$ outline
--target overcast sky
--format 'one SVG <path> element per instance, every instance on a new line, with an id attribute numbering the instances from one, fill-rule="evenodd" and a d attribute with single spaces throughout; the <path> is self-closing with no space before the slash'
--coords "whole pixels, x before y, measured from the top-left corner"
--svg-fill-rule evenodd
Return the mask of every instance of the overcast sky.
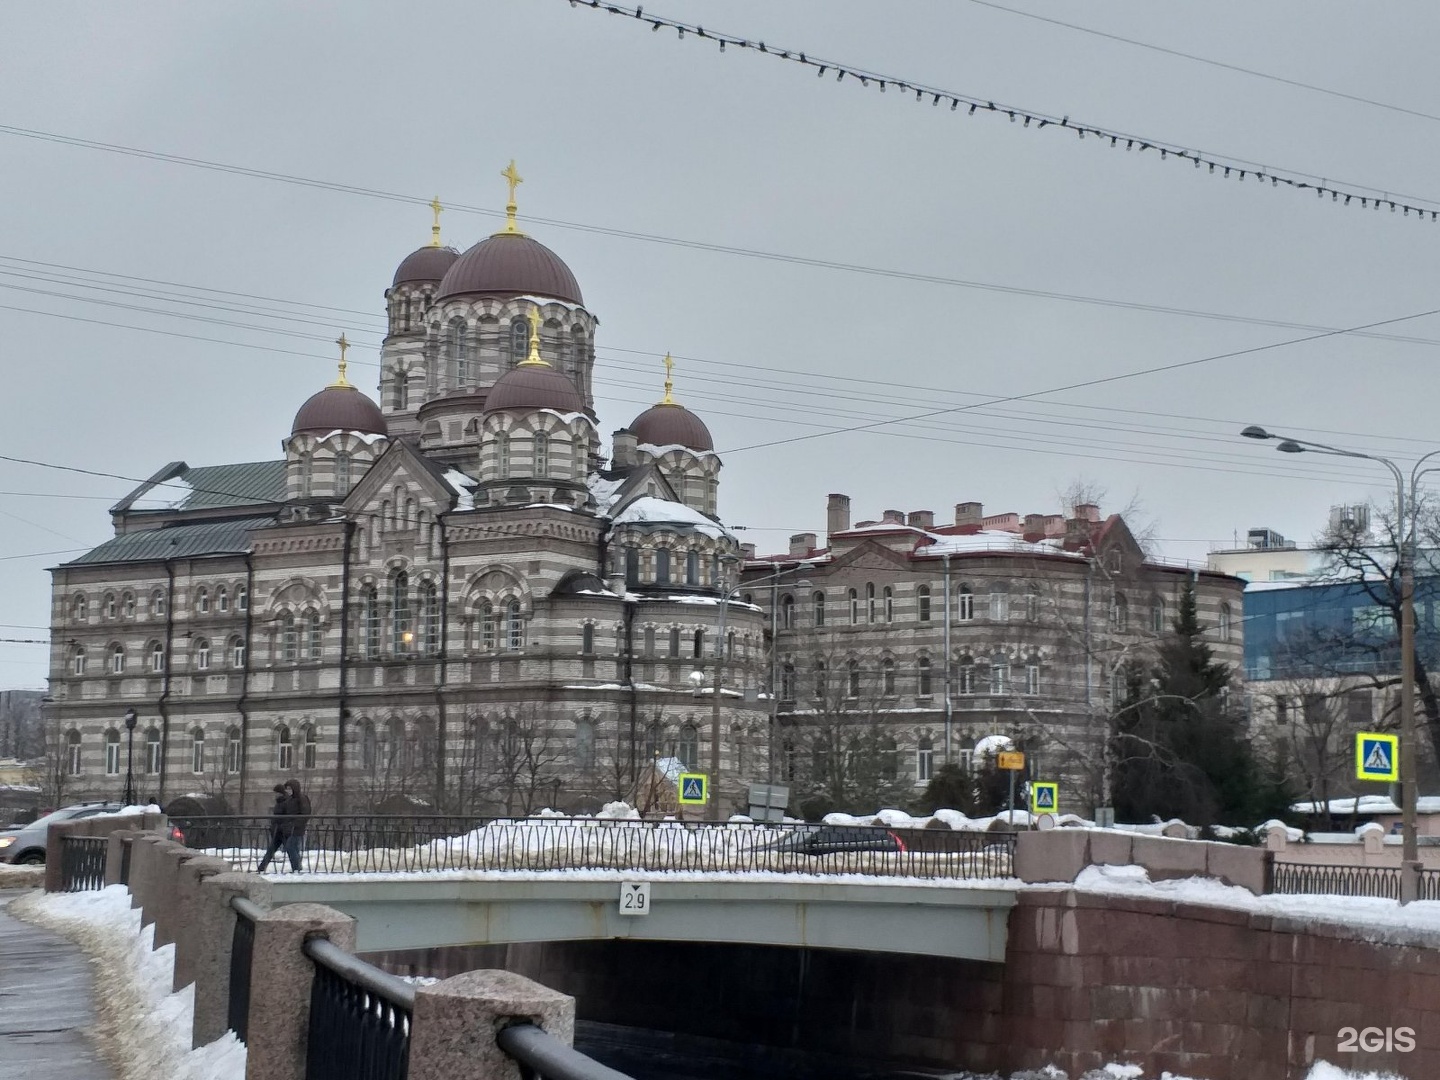
<path id="1" fill-rule="evenodd" d="M 1287 341 L 1306 333 L 1271 323 L 1348 328 L 1440 308 L 1434 269 L 1440 226 L 1237 179 L 1073 135 L 868 90 L 798 66 L 551 0 L 436 3 L 13 3 L 0 7 L 0 124 L 500 211 L 505 163 L 518 161 L 522 226 L 568 261 L 599 321 L 597 399 L 607 433 L 660 396 L 660 353 L 677 354 L 676 397 L 705 417 L 725 458 L 720 511 L 763 551 L 783 550 L 790 532 L 823 530 L 826 493 L 850 493 L 857 518 L 978 500 L 991 512 L 1056 512 L 1059 491 L 1081 475 L 1108 490 L 1110 509 L 1139 496 L 1167 555 L 1196 559 L 1259 524 L 1307 540 L 1333 504 L 1386 496 L 1384 469 L 1367 463 L 1282 456 L 1235 433 L 1251 422 L 1406 460 L 1431 449 L 1440 317 L 1411 319 L 1383 331 L 1423 341 L 1335 337 L 896 426 L 755 449 L 744 447 Z M 385 289 L 400 258 L 428 239 L 429 211 L 417 205 L 205 170 L 0 133 L 0 453 L 138 477 L 180 458 L 194 465 L 276 458 L 298 404 L 333 377 L 331 339 L 344 329 L 362 366 L 376 359 Z M 899 77 L 1290 170 L 1440 201 L 1440 119 L 1440 93 L 1432 57 L 1440 16 L 1432 3 L 1244 2 L 1005 2 L 1091 28 L 1398 107 L 1356 102 L 1038 21 L 971 1 L 653 0 L 645 10 Z M 110 535 L 107 506 L 134 485 L 0 461 L 0 638 L 45 637 L 50 566 Z M 538 223 L 535 218 L 972 283 L 968 286 L 764 259 Z M 0 644 L 0 686 L 43 686 L 44 648 Z M 464 249 L 496 229 L 495 217 L 452 210 L 444 216 L 444 240 Z M 176 304 L 115 292 L 175 288 L 92 276 L 97 271 L 220 290 Z M 203 341 L 96 324 L 98 320 L 219 340 Z M 376 368 L 358 366 L 358 383 L 373 393 Z M 1122 306 L 1036 296 L 1035 292 L 1099 298 Z M 1241 317 L 1207 319 L 1154 307 Z"/>

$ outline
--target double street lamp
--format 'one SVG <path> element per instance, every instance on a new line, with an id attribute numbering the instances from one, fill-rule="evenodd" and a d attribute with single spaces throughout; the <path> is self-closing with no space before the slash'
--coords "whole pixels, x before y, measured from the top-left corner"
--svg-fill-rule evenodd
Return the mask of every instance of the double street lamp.
<path id="1" fill-rule="evenodd" d="M 123 801 L 126 806 L 135 805 L 135 800 L 133 784 L 133 742 L 134 732 L 137 725 L 137 714 L 133 708 L 128 708 L 124 715 L 124 724 L 126 728 L 128 737 L 126 773 Z"/>
<path id="2" fill-rule="evenodd" d="M 1408 487 L 1402 468 L 1386 458 L 1273 433 L 1254 425 L 1242 429 L 1241 436 L 1259 440 L 1279 439 L 1277 450 L 1286 453 L 1312 452 L 1326 455 L 1365 459 L 1382 464 L 1390 471 L 1396 482 L 1397 556 L 1400 575 L 1401 726 L 1399 746 L 1402 796 L 1402 900 L 1418 883 L 1419 861 L 1418 848 L 1416 760 L 1414 564 L 1416 560 L 1418 489 L 1419 478 L 1440 467 L 1422 468 L 1425 462 L 1440 455 L 1440 451 L 1434 451 L 1419 458 L 1410 469 Z"/>

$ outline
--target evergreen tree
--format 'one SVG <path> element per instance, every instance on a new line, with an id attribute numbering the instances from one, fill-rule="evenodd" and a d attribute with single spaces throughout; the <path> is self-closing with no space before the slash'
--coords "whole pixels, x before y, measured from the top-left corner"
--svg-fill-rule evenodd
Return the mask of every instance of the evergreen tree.
<path id="1" fill-rule="evenodd" d="M 1249 745 L 1241 718 L 1228 705 L 1226 694 L 1231 676 L 1228 666 L 1216 660 L 1199 621 L 1193 587 L 1187 582 L 1171 632 L 1159 645 L 1156 663 L 1147 680 L 1140 671 L 1131 671 L 1128 700 L 1116 712 L 1111 741 L 1114 784 L 1113 797 L 1117 815 L 1133 820 L 1180 818 L 1193 825 L 1238 824 L 1249 826 L 1284 812 L 1289 802 L 1283 780 L 1264 769 Z"/>

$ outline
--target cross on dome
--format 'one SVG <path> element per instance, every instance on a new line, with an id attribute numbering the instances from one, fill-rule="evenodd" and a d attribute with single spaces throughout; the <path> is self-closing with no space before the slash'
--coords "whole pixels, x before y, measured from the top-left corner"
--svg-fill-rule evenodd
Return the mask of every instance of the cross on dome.
<path id="1" fill-rule="evenodd" d="M 340 347 L 340 355 L 338 365 L 338 376 L 336 381 L 329 385 L 333 387 L 344 388 L 351 387 L 346 378 L 347 365 L 346 352 L 350 344 L 343 333 L 334 341 Z"/>
<path id="2" fill-rule="evenodd" d="M 441 238 L 440 217 L 444 209 L 436 194 L 429 205 L 432 210 L 434 217 L 431 231 L 432 233 L 431 247 L 439 248 L 441 245 Z"/>
<path id="3" fill-rule="evenodd" d="M 539 331 L 541 323 L 541 317 L 537 306 L 532 306 L 526 320 L 530 322 L 529 353 L 527 358 L 518 365 L 519 367 L 550 366 L 541 356 L 539 350 Z"/>
<path id="4" fill-rule="evenodd" d="M 674 363 L 671 354 L 667 351 L 663 362 L 666 372 L 666 376 L 664 384 L 664 398 L 657 404 L 666 405 L 678 405 L 673 398 L 673 373 Z"/>
<path id="5" fill-rule="evenodd" d="M 518 208 L 516 202 L 516 187 L 524 181 L 517 171 L 515 162 L 513 158 L 506 169 L 499 174 L 508 181 L 508 196 L 506 208 L 506 225 L 499 235 L 524 235 L 518 228 L 516 219 Z"/>

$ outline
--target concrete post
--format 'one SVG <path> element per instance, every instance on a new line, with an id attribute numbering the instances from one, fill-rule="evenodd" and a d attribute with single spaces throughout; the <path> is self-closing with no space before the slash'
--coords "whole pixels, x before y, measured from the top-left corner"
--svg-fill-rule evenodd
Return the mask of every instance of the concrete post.
<path id="1" fill-rule="evenodd" d="M 201 856 L 199 852 L 166 840 L 157 846 L 158 854 L 159 886 L 153 894 L 155 913 L 154 948 L 177 942 L 176 922 L 181 918 L 179 887 L 180 870 L 187 863 Z"/>
<path id="2" fill-rule="evenodd" d="M 573 998 L 509 971 L 488 970 L 465 973 L 417 990 L 412 1022 L 409 1065 L 409 1080 L 454 1080 L 460 1076 L 477 1080 L 521 1080 L 518 1065 L 498 1048 L 495 1034 L 508 1022 L 527 1021 L 535 1024 L 567 1045 L 573 1044 L 575 1005 Z"/>
<path id="3" fill-rule="evenodd" d="M 270 885 L 257 875 L 224 872 L 211 876 L 201 877 L 198 881 L 197 915 L 193 931 L 196 944 L 192 968 L 195 986 L 192 1037 L 192 1046 L 197 1047 L 213 1042 L 228 1030 L 229 983 L 235 916 L 230 906 L 231 899 L 238 895 L 246 896 L 262 908 L 270 903 Z"/>
<path id="4" fill-rule="evenodd" d="M 122 883 L 121 872 L 127 844 L 140 834 L 138 830 L 125 829 L 112 832 L 107 839 L 105 882 L 107 886 Z"/>
<path id="5" fill-rule="evenodd" d="M 219 859 L 197 856 L 185 860 L 179 864 L 172 915 L 171 933 L 176 947 L 173 968 L 172 991 L 177 991 L 194 981 L 195 961 L 199 950 L 198 929 L 201 919 L 201 901 L 200 884 L 206 878 L 231 871 L 229 864 Z"/>
<path id="6" fill-rule="evenodd" d="M 50 825 L 47 829 L 44 888 L 45 893 L 61 892 L 63 888 L 62 863 L 62 838 L 73 834 L 76 824 L 71 822 Z"/>
<path id="7" fill-rule="evenodd" d="M 306 937 L 325 936 L 341 949 L 355 951 L 355 919 L 324 905 L 302 903 L 287 905 L 271 911 L 256 922 L 251 978 L 246 1080 L 305 1080 L 313 964 L 301 950 Z"/>
<path id="8" fill-rule="evenodd" d="M 142 928 L 154 922 L 156 897 L 160 874 L 159 862 L 161 845 L 166 842 L 158 834 L 146 833 L 135 838 L 132 844 L 131 879 L 130 883 L 131 907 L 142 909 Z"/>

